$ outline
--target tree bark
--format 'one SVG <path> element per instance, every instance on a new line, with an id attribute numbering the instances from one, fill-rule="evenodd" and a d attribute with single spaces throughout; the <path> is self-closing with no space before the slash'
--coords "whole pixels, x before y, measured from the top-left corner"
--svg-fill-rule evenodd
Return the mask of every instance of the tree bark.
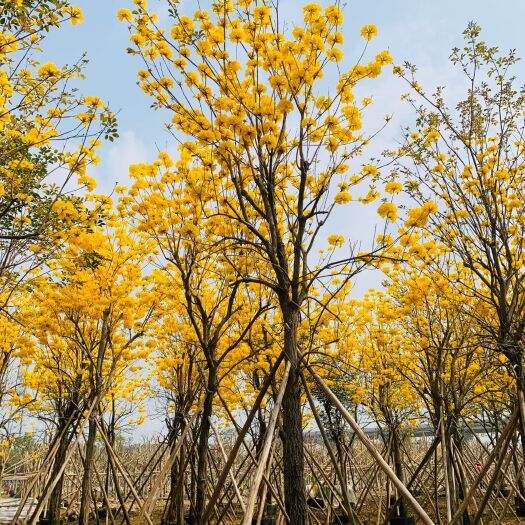
<path id="1" fill-rule="evenodd" d="M 184 525 L 184 468 L 185 464 L 184 443 L 180 449 L 179 458 L 173 462 L 170 474 L 170 491 L 167 511 L 164 520 L 165 525 Z M 173 431 L 171 437 L 171 449 L 173 450 L 177 443 L 177 438 L 184 430 L 184 417 L 176 418 L 179 420 L 174 423 Z"/>
<path id="2" fill-rule="evenodd" d="M 517 358 L 517 366 L 515 366 L 517 385 L 517 401 L 519 414 L 518 423 L 519 421 L 518 430 L 523 455 L 525 458 L 525 376 L 523 362 L 523 358 L 520 354 Z M 520 493 L 518 496 L 522 501 L 525 501 L 525 485 L 521 474 L 517 473 L 518 476 L 517 483 Z"/>
<path id="3" fill-rule="evenodd" d="M 195 523 L 205 525 L 202 521 L 203 514 L 206 507 L 206 482 L 207 458 L 209 447 L 209 439 L 211 427 L 210 421 L 213 411 L 213 402 L 217 387 L 217 372 L 215 367 L 211 367 L 208 371 L 208 378 L 206 394 L 204 402 L 200 428 L 199 433 L 197 473 L 196 476 L 196 490 L 194 516 Z"/>
<path id="4" fill-rule="evenodd" d="M 394 471 L 397 476 L 402 483 L 404 483 L 404 471 L 402 462 L 399 429 L 394 427 L 392 434 L 392 455 L 394 467 Z M 398 501 L 399 499 L 398 508 L 399 516 L 404 518 L 407 517 L 407 511 L 405 502 L 403 496 L 399 494 Z"/>
<path id="5" fill-rule="evenodd" d="M 79 525 L 87 525 L 89 522 L 89 517 L 91 497 L 91 476 L 93 463 L 96 435 L 96 425 L 94 419 L 90 418 L 88 425 L 88 436 L 86 446 L 84 468 L 82 483 L 79 516 Z"/>
<path id="6" fill-rule="evenodd" d="M 290 362 L 290 371 L 283 402 L 282 424 L 283 458 L 285 506 L 291 525 L 308 525 L 308 510 L 306 502 L 306 488 L 304 472 L 304 452 L 300 376 L 300 355 L 297 343 L 297 330 L 299 323 L 299 309 L 294 309 L 287 315 L 283 315 L 284 325 L 284 347 L 285 359 Z"/>
<path id="7" fill-rule="evenodd" d="M 48 517 L 50 520 L 50 525 L 60 525 L 60 513 L 62 498 L 64 476 L 62 475 L 56 484 L 49 498 L 48 507 Z M 57 477 L 66 459 L 68 448 L 70 444 L 70 437 L 68 432 L 66 431 L 61 439 L 54 459 L 53 466 L 50 476 L 50 479 Z M 63 425 L 57 429 L 57 434 L 61 434 L 64 429 Z"/>

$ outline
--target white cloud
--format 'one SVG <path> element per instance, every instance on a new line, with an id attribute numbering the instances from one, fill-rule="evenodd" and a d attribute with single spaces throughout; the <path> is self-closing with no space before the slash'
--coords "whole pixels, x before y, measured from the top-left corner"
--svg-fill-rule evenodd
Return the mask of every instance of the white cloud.
<path id="1" fill-rule="evenodd" d="M 128 130 L 122 133 L 118 141 L 107 150 L 103 164 L 97 171 L 97 179 L 99 191 L 111 192 L 115 184 L 125 185 L 129 184 L 129 165 L 145 162 L 150 162 L 155 155 L 137 135 L 134 131 Z"/>

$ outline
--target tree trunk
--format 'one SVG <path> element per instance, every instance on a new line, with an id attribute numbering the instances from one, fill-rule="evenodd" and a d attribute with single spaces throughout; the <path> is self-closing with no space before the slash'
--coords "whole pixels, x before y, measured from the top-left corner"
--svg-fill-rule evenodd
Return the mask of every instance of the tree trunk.
<path id="1" fill-rule="evenodd" d="M 299 310 L 295 309 L 286 316 L 283 311 L 284 329 L 284 348 L 285 358 L 291 365 L 282 407 L 283 413 L 282 425 L 283 457 L 285 508 L 292 525 L 308 525 L 308 509 L 306 503 L 306 488 L 304 472 L 304 452 L 300 379 L 299 369 L 300 363 L 300 355 L 297 343 L 297 329 L 299 322 Z"/>
<path id="2" fill-rule="evenodd" d="M 167 511 L 164 520 L 165 525 L 184 525 L 184 472 L 185 462 L 184 445 L 182 445 L 178 459 L 174 461 L 171 469 L 170 478 L 170 491 Z M 178 437 L 184 430 L 184 418 L 180 418 L 180 422 L 174 422 L 174 430 L 171 437 L 171 450 L 176 446 Z"/>
<path id="3" fill-rule="evenodd" d="M 206 525 L 201 522 L 206 505 L 206 483 L 207 457 L 209 448 L 210 420 L 213 410 L 213 402 L 217 386 L 216 368 L 211 368 L 208 372 L 208 378 L 207 389 L 203 407 L 202 417 L 199 434 L 198 453 L 195 506 L 194 513 L 195 523 L 202 525 Z"/>
<path id="4" fill-rule="evenodd" d="M 94 454 L 96 435 L 96 425 L 94 419 L 90 417 L 88 424 L 88 439 L 87 437 L 85 456 L 84 469 L 82 481 L 80 506 L 79 517 L 79 525 L 87 525 L 89 522 L 89 517 L 91 498 L 91 478 Z"/>
<path id="5" fill-rule="evenodd" d="M 263 410 L 259 407 L 257 411 L 258 429 L 258 433 L 255 440 L 256 457 L 259 457 L 262 449 L 267 428 L 266 422 L 264 417 Z M 271 491 L 268 491 L 266 485 L 264 485 L 263 492 L 263 497 L 261 497 L 260 506 L 260 511 L 262 510 L 272 503 L 272 495 Z M 257 373 L 254 373 L 254 385 L 257 391 L 261 386 Z M 263 515 L 259 512 L 258 523 L 260 522 L 259 518 Z"/>
<path id="6" fill-rule="evenodd" d="M 344 493 L 344 497 L 350 508 L 347 509 L 347 517 L 350 519 L 353 513 L 353 508 L 355 504 L 355 495 L 353 492 L 354 488 L 350 486 L 348 478 L 346 464 L 347 466 L 346 455 L 344 448 L 344 444 L 342 436 L 342 432 L 337 432 L 336 435 L 331 435 L 335 443 L 338 463 L 342 478 L 343 486 L 341 488 Z M 351 497 L 350 487 L 352 490 L 353 497 Z"/>
<path id="7" fill-rule="evenodd" d="M 190 481 L 189 494 L 190 506 L 189 515 L 195 517 L 196 499 L 196 472 L 195 467 L 196 459 L 196 450 L 194 445 L 189 452 L 191 456 L 191 459 L 189 464 L 190 470 Z M 196 443 L 196 438 L 197 437 L 193 436 L 192 443 Z M 193 432 L 198 433 L 198 428 Z"/>
<path id="8" fill-rule="evenodd" d="M 64 475 L 62 475 L 56 484 L 49 498 L 48 507 L 48 517 L 50 520 L 50 525 L 60 525 L 60 513 L 62 498 Z M 68 432 L 65 432 L 61 439 L 54 459 L 53 466 L 50 476 L 50 479 L 55 479 L 58 475 L 66 459 L 68 448 L 71 440 Z M 63 425 L 56 430 L 59 435 L 65 430 Z"/>
<path id="9" fill-rule="evenodd" d="M 449 452 L 451 456 L 451 464 L 453 471 L 455 480 L 457 508 L 461 505 L 465 498 L 466 490 L 466 478 L 463 466 L 463 440 L 459 433 L 456 422 L 455 422 L 451 431 L 451 449 Z M 464 525 L 470 525 L 471 521 L 468 509 L 464 510 L 462 519 Z"/>
<path id="10" fill-rule="evenodd" d="M 392 455 L 394 467 L 394 470 L 398 478 L 404 483 L 404 471 L 402 463 L 399 430 L 398 428 L 394 428 L 392 434 Z M 405 502 L 403 497 L 399 494 L 399 501 L 398 508 L 399 516 L 404 518 L 407 517 L 407 511 Z"/>
<path id="11" fill-rule="evenodd" d="M 525 458 L 525 376 L 523 362 L 523 357 L 520 355 L 516 355 L 513 361 L 514 369 L 516 376 L 516 399 L 519 413 L 518 422 L 518 433 L 520 437 L 520 443 L 523 454 Z M 517 478 L 517 483 L 519 491 L 518 497 L 522 502 L 525 502 L 525 486 L 522 475 L 520 470 L 516 472 Z"/>
<path id="12" fill-rule="evenodd" d="M 518 449 L 519 446 L 517 441 L 520 434 L 518 431 L 518 435 L 514 434 L 512 437 L 511 444 L 512 450 L 511 448 L 512 459 L 518 492 L 517 497 L 521 494 L 525 494 L 525 486 L 523 482 L 523 477 L 521 474 L 521 466 L 520 455 Z"/>
<path id="13" fill-rule="evenodd" d="M 114 450 L 115 444 L 115 433 L 116 417 L 116 413 L 115 400 L 114 395 L 112 395 L 111 406 L 111 415 L 109 423 L 107 429 L 107 436 L 111 446 Z M 110 465 L 109 460 L 107 462 L 104 486 L 106 494 L 110 494 L 111 493 L 110 489 L 111 477 Z"/>
<path id="14" fill-rule="evenodd" d="M 112 455 L 111 455 L 106 446 L 108 461 L 110 466 L 115 492 L 120 505 L 120 509 L 122 512 L 126 525 L 131 525 L 131 521 L 129 516 L 127 504 L 126 499 L 123 494 L 119 482 L 117 469 Z M 115 443 L 111 443 L 111 447 L 113 447 Z"/>

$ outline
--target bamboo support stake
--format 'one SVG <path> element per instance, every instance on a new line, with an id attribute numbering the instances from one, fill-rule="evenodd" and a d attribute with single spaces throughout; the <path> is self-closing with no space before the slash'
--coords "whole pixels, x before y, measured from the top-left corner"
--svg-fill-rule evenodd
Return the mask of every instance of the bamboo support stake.
<path id="1" fill-rule="evenodd" d="M 247 511 L 243 500 L 236 480 L 234 475 L 231 469 L 229 472 L 232 483 L 240 505 L 243 512 Z M 218 432 L 210 418 L 210 425 L 213 432 L 217 440 L 217 443 L 221 452 L 223 458 L 226 463 L 228 458 L 223 446 Z"/>
<path id="2" fill-rule="evenodd" d="M 504 470 L 506 470 L 511 460 L 511 455 L 505 456 L 505 449 L 500 456 L 497 461 L 491 478 L 486 488 L 484 496 L 480 504 L 476 514 L 473 520 L 472 525 L 477 525 L 482 518 L 483 512 L 485 508 L 489 502 L 490 498 L 497 480 L 500 474 L 503 464 L 505 463 Z M 511 436 L 509 433 L 508 443 L 510 443 Z"/>
<path id="3" fill-rule="evenodd" d="M 28 525 L 35 525 L 39 519 L 41 513 L 47 503 L 50 495 L 62 476 L 81 436 L 84 425 L 91 415 L 91 413 L 96 404 L 97 400 L 95 400 L 91 405 L 84 419 L 79 424 L 77 430 L 77 435 L 74 442 L 70 444 L 70 448 L 60 469 L 56 477 L 47 485 L 45 494 L 40 498 L 31 518 Z"/>
<path id="4" fill-rule="evenodd" d="M 215 508 L 215 519 L 216 523 L 222 523 L 223 518 L 227 516 L 227 523 L 235 523 L 236 520 L 235 511 L 233 504 L 233 499 L 237 497 L 235 491 L 230 491 L 229 489 L 231 485 L 228 485 L 227 491 L 230 492 L 227 502 L 220 513 L 218 507 Z M 211 492 L 212 488 L 217 483 L 213 476 L 213 472 L 211 467 L 214 467 L 215 473 L 218 471 L 218 467 L 215 456 L 210 449 L 207 453 L 208 461 L 207 490 Z"/>
<path id="5" fill-rule="evenodd" d="M 328 453 L 337 477 L 341 487 L 341 493 L 346 513 L 349 517 L 354 515 L 350 502 L 348 487 L 334 453 L 332 449 L 315 405 L 309 389 L 303 374 L 301 372 L 301 377 L 310 407 L 314 416 L 314 418 L 319 429 L 326 449 Z"/>
<path id="6" fill-rule="evenodd" d="M 161 464 L 162 460 L 166 451 L 169 450 L 169 445 L 166 445 L 166 450 L 161 450 L 166 441 L 165 439 L 154 452 L 146 464 L 141 470 L 138 476 L 135 476 L 133 483 L 139 487 L 139 491 L 143 491 L 150 479 L 154 473 L 157 466 Z M 131 492 L 128 492 L 125 497 L 122 498 L 125 503 L 130 497 Z M 132 500 L 128 510 L 132 511 L 135 500 Z M 148 468 L 152 465 L 154 465 L 150 468 L 150 472 L 146 475 Z M 155 459 L 159 450 L 161 451 L 157 459 Z"/>
<path id="7" fill-rule="evenodd" d="M 141 510 L 148 525 L 153 525 L 151 518 L 149 513 L 144 513 L 144 505 L 140 497 L 136 491 L 132 481 L 122 465 L 120 461 L 114 451 L 106 435 L 105 430 L 97 420 L 97 426 L 107 449 L 108 453 L 114 461 L 115 465 L 120 472 L 130 489 Z"/>
<path id="8" fill-rule="evenodd" d="M 371 475 L 367 476 L 360 469 L 358 482 L 362 483 L 363 487 L 357 500 L 356 509 L 359 513 L 364 506 L 369 495 L 371 496 L 379 511 L 381 511 L 382 501 L 382 495 L 380 491 L 377 501 L 376 496 L 372 490 L 375 481 L 378 491 L 381 484 L 378 474 L 381 469 L 378 464 L 373 464 L 369 470 Z M 390 454 L 391 443 L 389 438 L 387 443 L 383 445 L 383 450 L 379 453 L 383 456 Z"/>
<path id="9" fill-rule="evenodd" d="M 512 478 L 504 468 L 501 473 L 506 481 L 512 489 L 519 493 L 519 489 Z M 479 438 L 474 431 L 472 431 L 474 438 L 483 451 L 488 454 L 489 452 L 487 447 Z M 469 449 L 470 457 L 475 460 L 479 459 L 473 456 L 473 452 Z M 520 473 L 522 472 L 525 466 L 522 464 L 520 468 Z M 467 428 L 471 429 L 471 428 L 466 421 Z"/>
<path id="10" fill-rule="evenodd" d="M 259 509 L 258 510 L 256 525 L 261 525 L 262 519 L 263 519 L 264 511 L 265 510 L 264 505 L 261 504 Z M 266 500 L 267 495 L 268 491 L 268 488 L 266 484 L 264 484 L 263 487 L 261 497 L 261 502 L 267 501 Z"/>
<path id="11" fill-rule="evenodd" d="M 441 441 L 441 449 L 442 465 L 444 476 L 445 489 L 446 499 L 446 508 L 447 522 L 450 523 L 452 519 L 452 511 L 451 492 L 449 475 L 448 460 L 448 448 L 446 439 L 444 419 L 444 415 L 442 414 L 439 422 Z"/>
<path id="12" fill-rule="evenodd" d="M 332 492 L 333 499 L 338 506 L 344 506 L 343 497 L 338 492 L 336 484 L 331 481 L 329 476 L 326 472 L 326 469 L 321 465 L 312 452 L 305 448 L 305 459 L 311 471 L 313 481 L 321 488 L 323 484 L 328 486 L 328 487 Z M 326 495 L 321 492 L 324 501 L 326 499 Z M 324 502 L 327 504 L 330 502 L 326 501 Z M 319 472 L 319 475 L 316 473 Z"/>
<path id="13" fill-rule="evenodd" d="M 465 484 L 468 482 L 472 482 L 472 480 L 476 478 L 474 477 L 466 466 L 464 455 L 465 454 L 460 452 L 455 444 L 453 443 L 456 460 L 460 463 L 464 473 Z M 505 515 L 502 513 L 498 513 L 489 501 L 488 504 L 489 508 L 491 511 L 494 518 L 497 522 L 499 517 Z M 479 507 L 478 502 L 474 497 L 473 503 L 476 513 Z M 499 506 L 503 510 L 503 506 L 496 497 L 496 502 Z M 509 456 L 509 461 L 511 459 Z M 463 493 L 465 493 L 465 488 Z"/>
<path id="14" fill-rule="evenodd" d="M 487 459 L 482 471 L 477 476 L 474 482 L 467 493 L 463 501 L 452 518 L 450 525 L 453 525 L 461 519 L 464 511 L 467 507 L 474 494 L 489 468 L 499 453 L 501 448 L 504 448 L 503 456 L 508 447 L 512 432 L 517 422 L 519 412 L 517 408 L 515 408 L 505 428 L 500 436 L 499 440 Z"/>
<path id="15" fill-rule="evenodd" d="M 67 431 L 67 426 L 61 432 L 53 437 L 52 444 L 47 451 L 38 471 L 31 479 L 29 485 L 25 489 L 20 502 L 11 523 L 15 525 L 34 487 L 40 485 L 39 481 L 48 466 L 54 459 L 59 447 L 60 441 L 63 438 Z M 71 417 L 67 423 L 71 423 L 72 419 Z"/>
<path id="16" fill-rule="evenodd" d="M 186 436 L 189 431 L 199 412 L 195 412 L 190 420 L 185 427 L 168 459 L 164 464 L 157 478 L 153 484 L 147 497 L 144 502 L 140 516 L 145 516 L 145 514 L 150 514 L 153 505 L 164 480 L 168 473 L 171 469 L 177 457 L 178 453 L 186 438 Z"/>
<path id="17" fill-rule="evenodd" d="M 242 428 L 238 431 L 238 435 L 234 445 L 230 453 L 227 461 L 218 479 L 217 484 L 206 506 L 202 520 L 205 524 L 210 517 L 219 496 L 222 486 L 226 480 L 229 470 L 233 464 L 236 455 L 240 447 L 244 442 L 244 437 L 248 431 L 250 426 L 263 399 L 271 383 L 275 374 L 284 358 L 284 354 L 282 352 L 274 364 L 259 392 L 251 408 L 251 410 Z"/>
<path id="18" fill-rule="evenodd" d="M 127 525 L 131 525 L 131 522 L 128 510 L 126 506 L 126 499 L 123 495 L 121 489 L 118 477 L 118 473 L 112 456 L 107 452 L 107 457 L 110 469 L 111 474 L 113 478 L 114 486 L 115 493 L 120 505 L 120 509 L 122 513 L 122 519 L 120 525 L 126 524 Z"/>
<path id="19" fill-rule="evenodd" d="M 263 474 L 263 479 L 268 488 L 275 500 L 285 518 L 288 519 L 284 504 L 284 497 L 278 490 L 280 487 L 278 483 L 274 488 L 267 474 Z M 253 465 L 257 465 L 257 460 L 252 450 L 243 437 L 242 440 L 242 444 L 246 451 L 249 459 L 250 459 Z M 238 426 L 223 398 L 219 395 L 219 397 L 224 408 L 234 426 L 238 433 L 241 429 Z M 277 468 L 273 470 L 274 474 L 279 471 L 279 463 L 277 463 Z"/>
<path id="20" fill-rule="evenodd" d="M 237 480 L 238 478 L 238 485 L 241 486 L 250 472 L 250 467 L 244 468 L 249 459 L 251 459 L 247 453 L 240 463 L 234 475 Z M 229 505 L 233 499 L 233 495 L 231 493 L 228 497 L 228 501 L 225 505 Z M 230 486 L 231 484 L 231 480 L 230 483 L 226 488 L 224 492 L 229 493 Z M 218 505 L 221 505 L 224 494 L 218 501 Z M 221 523 L 220 519 L 218 523 Z"/>
<path id="21" fill-rule="evenodd" d="M 400 492 L 407 500 L 417 514 L 426 525 L 435 525 L 432 520 L 404 484 L 397 476 L 353 418 L 350 414 L 344 407 L 337 397 L 310 365 L 307 365 L 307 368 L 321 388 L 343 416 L 357 436 L 380 466 L 383 471 L 388 477 Z"/>
<path id="22" fill-rule="evenodd" d="M 437 434 L 433 439 L 431 444 L 429 448 L 427 449 L 423 458 L 419 463 L 406 486 L 410 490 L 416 481 L 419 475 L 423 470 L 426 464 L 428 463 L 441 440 L 441 436 Z M 438 510 L 435 506 L 430 494 L 425 490 L 426 497 L 430 503 L 435 509 L 436 515 L 438 514 Z M 383 524 L 384 525 L 388 525 L 388 521 L 392 516 L 392 511 L 388 511 Z M 395 502 L 391 509 L 394 509 L 401 499 L 398 497 Z M 421 484 L 422 490 L 424 489 L 423 485 L 425 484 Z"/>
<path id="23" fill-rule="evenodd" d="M 279 390 L 277 398 L 274 405 L 266 431 L 266 435 L 259 459 L 255 476 L 244 514 L 242 525 L 251 525 L 251 522 L 259 489 L 273 441 L 275 428 L 279 414 L 287 383 L 291 364 L 287 362 L 282 381 Z"/>
<path id="24" fill-rule="evenodd" d="M 111 525 L 115 525 L 115 523 L 109 497 L 106 491 L 99 472 L 95 463 L 94 467 L 94 471 L 96 479 L 101 491 L 107 511 L 106 518 L 106 523 L 111 520 Z M 97 511 L 96 503 L 95 505 L 95 511 Z"/>

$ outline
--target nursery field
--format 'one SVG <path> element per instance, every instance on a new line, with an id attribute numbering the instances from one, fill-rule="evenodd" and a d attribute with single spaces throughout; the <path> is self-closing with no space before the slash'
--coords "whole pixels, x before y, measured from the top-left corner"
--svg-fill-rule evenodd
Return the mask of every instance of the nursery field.
<path id="1" fill-rule="evenodd" d="M 0 524 L 77 525 L 479 525 L 525 523 L 525 71 L 520 61 L 523 3 L 510 0 L 506 9 L 495 10 L 483 0 L 416 2 L 297 3 L 291 0 L 108 0 L 103 2 L 59 0 L 0 0 Z"/>

